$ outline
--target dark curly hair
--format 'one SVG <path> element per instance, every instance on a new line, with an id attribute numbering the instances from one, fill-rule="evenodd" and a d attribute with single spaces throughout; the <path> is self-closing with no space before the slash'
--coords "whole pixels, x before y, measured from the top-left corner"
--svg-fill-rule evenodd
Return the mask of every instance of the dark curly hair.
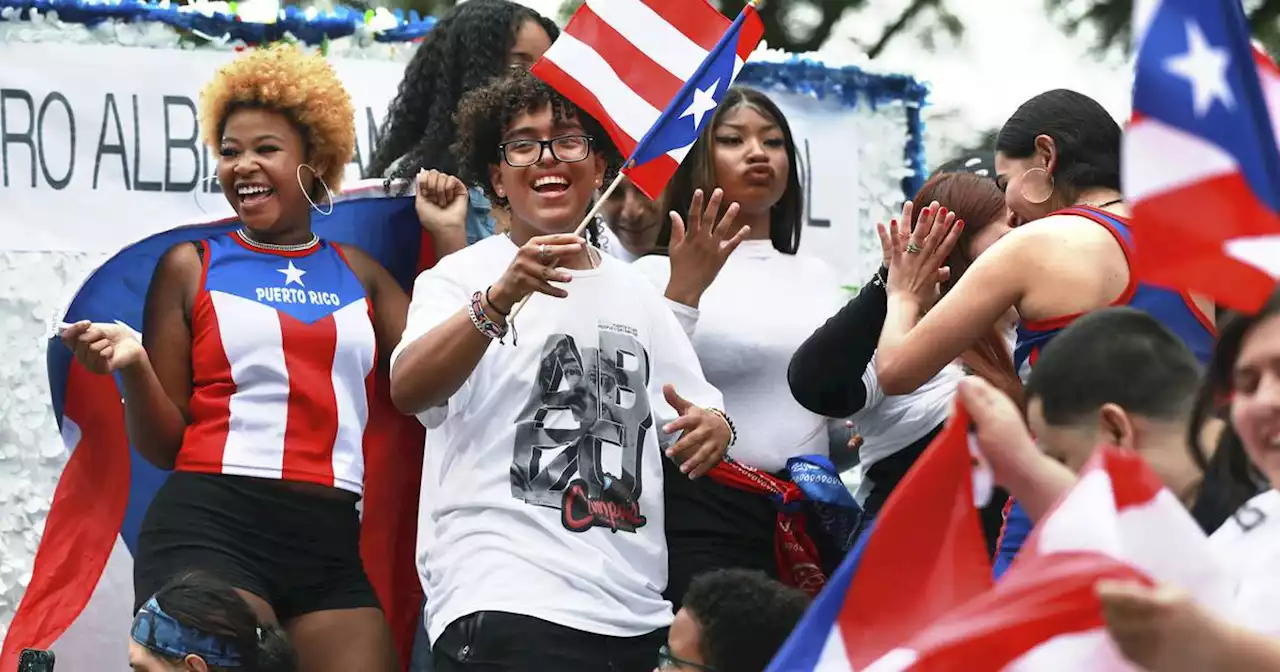
<path id="1" fill-rule="evenodd" d="M 810 604 L 809 596 L 800 590 L 785 585 L 756 570 L 724 569 L 701 574 L 692 581 L 683 601 L 683 606 L 700 626 L 700 652 L 706 665 L 717 670 L 731 670 L 735 672 L 763 672 L 799 621 Z"/>
<path id="2" fill-rule="evenodd" d="M 410 61 L 380 132 L 380 138 L 367 170 L 366 177 L 410 178 L 421 169 L 434 169 L 456 175 L 456 166 L 448 150 L 457 135 L 452 115 L 462 94 L 486 83 L 506 70 L 506 57 L 515 42 L 517 32 L 526 21 L 536 21 L 554 42 L 560 31 L 553 21 L 522 5 L 506 0 L 470 0 L 455 7 L 433 27 Z M 390 174 L 386 174 L 401 156 L 406 158 Z"/>
<path id="3" fill-rule="evenodd" d="M 581 124 L 586 134 L 592 138 L 591 151 L 604 159 L 606 166 L 604 178 L 607 184 L 616 176 L 623 160 L 604 128 L 593 118 L 549 86 L 525 70 L 518 70 L 467 93 L 459 103 L 455 117 L 459 136 L 451 149 L 457 164 L 457 176 L 468 184 L 479 185 L 492 203 L 505 207 L 508 200 L 498 196 L 491 181 L 490 168 L 501 161 L 499 146 L 504 133 L 517 115 L 550 107 L 555 120 L 574 119 Z M 594 223 L 587 228 L 592 244 L 598 244 L 598 224 Z"/>

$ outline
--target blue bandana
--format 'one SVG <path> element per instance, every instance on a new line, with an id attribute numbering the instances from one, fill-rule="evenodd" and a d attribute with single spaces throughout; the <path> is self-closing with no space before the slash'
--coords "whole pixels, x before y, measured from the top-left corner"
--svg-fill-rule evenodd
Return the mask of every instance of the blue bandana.
<path id="1" fill-rule="evenodd" d="M 131 636 L 134 641 L 154 652 L 168 658 L 184 658 L 189 655 L 197 655 L 212 667 L 235 668 L 244 666 L 243 658 L 237 647 L 217 636 L 183 625 L 162 610 L 153 596 L 136 614 L 131 629 Z"/>

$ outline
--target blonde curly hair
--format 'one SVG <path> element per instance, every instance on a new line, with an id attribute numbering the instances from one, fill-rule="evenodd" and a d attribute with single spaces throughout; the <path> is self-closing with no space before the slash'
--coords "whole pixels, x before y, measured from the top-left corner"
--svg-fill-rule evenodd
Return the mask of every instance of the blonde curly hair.
<path id="1" fill-rule="evenodd" d="M 302 132 L 309 152 L 308 161 L 327 166 L 320 176 L 333 192 L 339 190 L 344 172 L 354 153 L 355 145 L 354 111 L 349 94 L 326 59 L 318 53 L 309 54 L 292 45 L 280 43 L 249 51 L 222 67 L 202 91 L 200 99 L 201 134 L 203 141 L 216 151 L 220 148 L 223 129 L 230 113 L 241 106 L 278 110 L 296 124 Z"/>

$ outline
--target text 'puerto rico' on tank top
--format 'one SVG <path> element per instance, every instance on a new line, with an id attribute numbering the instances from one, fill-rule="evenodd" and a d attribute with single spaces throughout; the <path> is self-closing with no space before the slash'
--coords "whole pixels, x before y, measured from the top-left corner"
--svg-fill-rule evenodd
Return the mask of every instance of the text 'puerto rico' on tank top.
<path id="1" fill-rule="evenodd" d="M 363 482 L 363 439 L 377 353 L 370 305 L 362 285 L 338 248 L 325 240 L 302 252 L 267 251 L 249 246 L 236 232 L 202 241 L 203 273 L 191 316 L 193 388 L 190 404 L 191 420 L 175 465 L 178 470 L 287 480 L 325 485 L 360 494 Z"/>

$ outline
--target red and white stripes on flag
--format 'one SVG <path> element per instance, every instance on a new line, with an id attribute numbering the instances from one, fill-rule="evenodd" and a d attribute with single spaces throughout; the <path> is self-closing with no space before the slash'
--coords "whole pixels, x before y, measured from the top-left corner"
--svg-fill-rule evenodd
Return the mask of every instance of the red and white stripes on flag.
<path id="1" fill-rule="evenodd" d="M 1179 501 L 1166 490 L 1140 456 L 1108 446 L 1098 451 L 1083 473 L 1079 482 L 1040 523 L 1013 565 L 991 591 L 964 604 L 869 667 L 865 671 L 978 669 L 1038 672 L 1128 672 L 1136 669 L 1122 657 L 1106 633 L 1094 585 L 1102 578 L 1171 583 L 1189 591 L 1200 603 L 1220 614 L 1226 614 L 1234 586 L 1225 568 L 1213 556 L 1207 539 Z"/>
<path id="2" fill-rule="evenodd" d="M 1122 155 L 1122 181 L 1126 198 L 1131 202 L 1137 251 L 1133 271 L 1142 281 L 1201 294 L 1228 308 L 1252 312 L 1272 294 L 1280 274 L 1280 159 L 1275 158 L 1280 143 L 1272 129 L 1280 126 L 1280 69 L 1255 43 L 1250 50 L 1238 0 L 1136 0 L 1134 7 L 1134 41 L 1137 58 L 1133 116 L 1126 130 Z M 1256 67 L 1260 92 L 1251 85 L 1250 67 Z M 1223 23 L 1240 26 L 1238 31 L 1222 30 Z"/>
<path id="3" fill-rule="evenodd" d="M 533 67 L 534 74 L 566 96 L 603 125 L 623 156 L 631 156 L 640 142 L 704 62 L 733 23 L 705 0 L 586 0 L 552 46 Z M 733 70 L 735 78 L 763 33 L 763 27 L 751 6 L 744 9 L 751 19 L 743 27 Z M 671 161 L 651 169 L 670 175 L 688 153 L 693 142 L 666 152 Z M 632 179 L 653 198 L 652 185 L 664 186 L 666 177 L 659 182 L 631 174 Z"/>

